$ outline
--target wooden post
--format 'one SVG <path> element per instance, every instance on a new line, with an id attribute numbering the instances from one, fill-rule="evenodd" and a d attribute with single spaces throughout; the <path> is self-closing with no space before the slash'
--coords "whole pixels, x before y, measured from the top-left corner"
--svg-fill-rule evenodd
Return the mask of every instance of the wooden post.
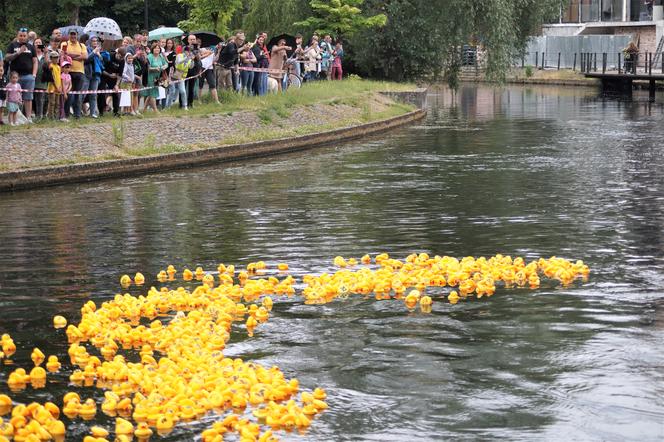
<path id="1" fill-rule="evenodd" d="M 543 71 L 545 68 L 545 52 L 543 52 L 542 55 L 542 65 L 541 67 Z"/>
<path id="2" fill-rule="evenodd" d="M 593 68 L 594 72 L 597 72 L 597 53 L 594 53 L 593 56 Z"/>
<path id="3" fill-rule="evenodd" d="M 575 51 L 574 56 L 573 67 L 573 71 L 576 71 L 577 58 L 577 54 Z M 664 58 L 663 56 L 662 69 L 664 73 Z"/>
<path id="4" fill-rule="evenodd" d="M 560 70 L 561 60 L 561 54 L 559 51 L 558 55 L 557 70 Z"/>
<path id="5" fill-rule="evenodd" d="M 602 72 L 603 74 L 606 73 L 607 63 L 607 53 L 603 53 L 602 60 Z"/>
<path id="6" fill-rule="evenodd" d="M 620 74 L 622 73 L 621 58 L 621 54 L 619 51 L 618 56 L 618 74 Z"/>

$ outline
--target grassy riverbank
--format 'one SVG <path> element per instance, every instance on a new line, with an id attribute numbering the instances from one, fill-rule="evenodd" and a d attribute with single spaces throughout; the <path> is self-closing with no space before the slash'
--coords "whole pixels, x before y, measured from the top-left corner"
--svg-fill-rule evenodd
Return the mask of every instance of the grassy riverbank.
<path id="1" fill-rule="evenodd" d="M 45 122 L 29 126 L 3 127 L 0 166 L 0 170 L 15 170 L 45 166 L 82 163 L 102 160 L 128 158 L 200 149 L 219 146 L 303 135 L 375 121 L 403 114 L 413 110 L 412 106 L 393 101 L 379 92 L 415 90 L 415 85 L 350 79 L 339 82 L 319 82 L 306 85 L 300 89 L 262 97 L 247 97 L 233 93 L 221 93 L 221 105 L 204 99 L 189 111 L 172 108 L 157 114 L 149 112 L 137 117 L 105 117 L 98 120 L 87 118 L 67 123 Z"/>

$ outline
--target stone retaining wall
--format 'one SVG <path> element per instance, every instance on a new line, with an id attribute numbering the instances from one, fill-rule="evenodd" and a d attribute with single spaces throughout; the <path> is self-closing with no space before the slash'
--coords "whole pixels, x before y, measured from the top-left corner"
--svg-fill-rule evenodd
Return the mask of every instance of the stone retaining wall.
<path id="1" fill-rule="evenodd" d="M 396 101 L 398 101 L 416 106 L 419 109 L 425 109 L 426 106 L 427 88 L 419 88 L 412 91 L 397 91 L 381 92 L 381 94 L 390 98 Z"/>
<path id="2" fill-rule="evenodd" d="M 194 150 L 178 153 L 139 157 L 127 159 L 102 161 L 62 166 L 45 167 L 5 172 L 0 172 L 0 191 L 7 191 L 94 180 L 159 172 L 207 164 L 240 160 L 314 148 L 329 144 L 342 142 L 386 131 L 420 120 L 425 117 L 426 111 L 421 109 L 406 114 L 388 119 L 351 127 L 342 128 L 304 136 Z"/>

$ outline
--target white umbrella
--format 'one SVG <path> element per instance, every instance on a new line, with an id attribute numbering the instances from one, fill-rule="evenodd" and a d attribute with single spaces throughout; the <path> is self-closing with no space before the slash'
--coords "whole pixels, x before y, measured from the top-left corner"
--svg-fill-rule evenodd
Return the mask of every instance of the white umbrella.
<path id="1" fill-rule="evenodd" d="M 121 30 L 117 23 L 112 19 L 104 17 L 97 17 L 89 21 L 85 27 L 84 32 L 88 34 L 93 34 L 105 40 L 120 40 L 123 38 Z"/>
<path id="2" fill-rule="evenodd" d="M 163 38 L 167 38 L 165 39 L 171 38 L 178 37 L 184 34 L 184 31 L 176 27 L 160 27 L 149 32 L 148 38 L 150 41 L 157 40 Z"/>

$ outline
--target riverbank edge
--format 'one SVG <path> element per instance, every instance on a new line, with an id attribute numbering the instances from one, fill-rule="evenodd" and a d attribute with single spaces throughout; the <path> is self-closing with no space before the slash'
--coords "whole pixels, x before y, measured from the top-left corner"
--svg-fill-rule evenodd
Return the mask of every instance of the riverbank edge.
<path id="1" fill-rule="evenodd" d="M 420 120 L 426 116 L 426 110 L 420 108 L 402 115 L 359 125 L 340 128 L 322 132 L 300 136 L 237 144 L 180 152 L 112 160 L 97 161 L 61 166 L 51 166 L 18 170 L 14 171 L 0 172 L 0 192 L 30 189 L 58 185 L 163 172 L 190 167 L 245 160 L 320 147 L 335 143 L 344 142 L 389 131 Z"/>

